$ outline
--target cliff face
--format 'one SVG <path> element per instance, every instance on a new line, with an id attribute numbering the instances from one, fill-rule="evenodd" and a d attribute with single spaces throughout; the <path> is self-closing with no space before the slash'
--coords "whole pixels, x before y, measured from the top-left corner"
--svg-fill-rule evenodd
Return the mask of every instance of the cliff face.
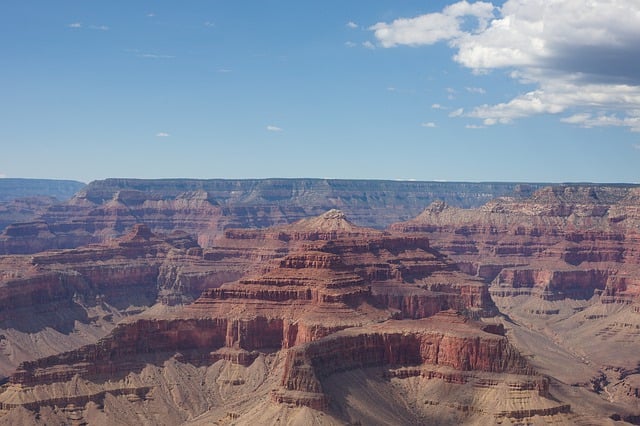
<path id="1" fill-rule="evenodd" d="M 609 297 L 615 294 L 623 295 L 614 288 L 607 288 L 620 277 L 630 277 L 636 274 L 640 237 L 640 212 L 638 208 L 640 189 L 632 187 L 558 186 L 537 190 L 530 199 L 505 198 L 492 201 L 477 209 L 468 210 L 450 207 L 441 202 L 433 204 L 413 220 L 392 225 L 392 230 L 408 232 L 420 231 L 430 234 L 435 247 L 453 257 L 465 271 L 495 282 L 491 289 L 496 295 L 521 294 L 523 288 L 534 289 L 534 293 L 548 300 L 568 298 L 585 299 L 603 292 Z"/>
<path id="2" fill-rule="evenodd" d="M 424 235 L 401 235 L 355 226 L 340 211 L 332 210 L 320 216 L 264 231 L 235 231 L 228 234 L 264 249 L 272 239 L 288 244 L 285 256 L 274 255 L 263 268 L 240 280 L 205 290 L 195 303 L 174 309 L 169 316 L 157 316 L 151 311 L 121 323 L 108 335 L 94 344 L 60 354 L 22 363 L 10 379 L 11 389 L 0 403 L 11 409 L 11 400 L 20 400 L 23 407 L 60 399 L 52 391 L 77 376 L 92 381 L 125 377 L 130 373 L 139 374 L 149 362 L 159 364 L 172 357 L 194 365 L 209 366 L 221 360 L 249 368 L 259 356 L 288 350 L 283 366 L 282 389 L 271 394 L 271 401 L 328 410 L 320 381 L 336 372 L 370 367 L 430 365 L 445 366 L 462 371 L 504 372 L 529 375 L 534 371 L 506 343 L 504 336 L 487 333 L 464 317 L 451 313 L 431 322 L 405 322 L 400 319 L 430 317 L 453 306 L 473 317 L 491 315 L 494 311 L 484 283 L 460 273 L 447 258 L 431 248 Z M 147 227 L 140 226 L 118 245 L 132 251 L 126 256 L 133 265 L 141 243 L 146 261 L 165 252 L 165 243 L 153 235 Z M 39 264 L 60 265 L 70 252 L 43 256 Z M 108 254 L 78 251 L 73 252 L 79 259 L 108 260 Z M 298 356 L 309 360 L 313 372 L 295 360 Z M 374 324 L 395 319 L 382 329 Z M 503 333 L 500 326 L 486 328 Z M 125 388 L 108 391 L 124 394 Z M 84 270 L 81 276 L 89 276 L 91 271 Z M 29 390 L 38 388 L 40 397 Z"/>
<path id="3" fill-rule="evenodd" d="M 332 209 L 316 217 L 305 217 L 311 206 L 289 209 L 288 181 L 264 195 L 262 187 L 246 199 L 241 191 L 225 197 L 215 196 L 215 186 L 185 191 L 194 181 L 177 182 L 170 197 L 138 188 L 138 181 L 121 181 L 116 199 L 107 189 L 76 197 L 74 207 L 58 205 L 47 212 L 63 218 L 16 225 L 5 231 L 9 241 L 35 244 L 66 235 L 108 241 L 80 248 L 0 259 L 0 320 L 9 330 L 29 314 L 54 317 L 71 308 L 85 312 L 72 321 L 91 322 L 115 313 L 132 313 L 131 297 L 138 297 L 133 310 L 145 312 L 109 326 L 88 345 L 76 340 L 71 349 L 49 351 L 22 363 L 0 395 L 0 410 L 8 410 L 7 420 L 24 411 L 36 413 L 50 423 L 72 418 L 125 418 L 132 413 L 149 422 L 159 421 L 149 409 L 170 413 L 177 423 L 196 418 L 208 423 L 241 422 L 275 423 L 280 416 L 321 411 L 336 423 L 388 423 L 398 419 L 407 424 L 490 424 L 510 418 L 534 423 L 535 416 L 565 424 L 604 423 L 610 415 L 631 419 L 637 402 L 637 331 L 640 327 L 639 189 L 571 186 L 542 189 L 529 198 L 502 198 L 475 209 L 462 209 L 435 202 L 417 218 L 382 230 L 358 226 L 341 211 Z M 230 203 L 272 202 L 284 200 L 277 213 L 264 207 L 242 207 L 249 224 L 262 226 L 278 216 L 279 224 L 270 228 L 234 229 Z M 186 233 L 159 234 L 153 232 L 180 225 L 201 227 L 200 244 Z M 123 236 L 113 230 L 143 216 L 150 222 Z M 77 206 L 87 214 L 78 224 L 61 220 Z M 294 209 L 306 218 L 289 224 Z M 4 354 L 13 334 L 0 339 Z M 75 404 L 64 413 L 51 407 Z M 316 201 L 301 191 L 298 200 Z M 508 317 L 492 319 L 498 308 Z M 197 297 L 193 305 L 175 306 Z"/>
<path id="4" fill-rule="evenodd" d="M 533 354 L 536 364 L 578 387 L 586 386 L 604 395 L 611 395 L 608 399 L 631 407 L 638 402 L 625 396 L 638 380 L 638 374 L 620 375 L 615 371 L 635 371 L 637 364 L 637 331 L 640 327 L 639 253 L 640 249 L 640 188 L 629 186 L 561 185 L 538 190 L 529 198 L 520 199 L 506 198 L 494 200 L 477 209 L 462 209 L 449 206 L 442 202 L 434 203 L 413 220 L 392 225 L 391 229 L 397 232 L 421 232 L 429 235 L 433 247 L 447 254 L 466 272 L 481 278 L 490 285 L 489 292 L 499 310 L 517 324 L 511 327 L 515 336 L 519 336 L 517 344 Z M 586 365 L 589 373 L 571 369 L 576 365 Z M 564 355 L 558 358 L 549 355 L 549 347 Z"/>
<path id="5" fill-rule="evenodd" d="M 433 387 L 453 387 L 459 392 L 477 394 L 477 401 L 459 399 L 452 412 L 462 423 L 476 417 L 481 419 L 526 418 L 538 415 L 553 416 L 559 421 L 570 409 L 569 405 L 556 401 L 550 392 L 548 379 L 537 374 L 525 359 L 508 342 L 501 327 L 487 327 L 448 311 L 424 320 L 391 321 L 344 329 L 271 355 L 283 326 L 280 321 L 261 318 L 249 324 L 221 319 L 193 318 L 141 320 L 118 326 L 111 335 L 98 343 L 73 351 L 23 364 L 0 396 L 0 407 L 11 414 L 19 407 L 42 411 L 43 406 L 72 406 L 74 415 L 79 418 L 95 415 L 90 408 L 95 403 L 106 412 L 117 407 L 114 397 L 126 396 L 128 410 L 157 404 L 153 400 L 160 399 L 165 411 L 171 412 L 178 407 L 191 411 L 191 416 L 205 416 L 207 411 L 238 410 L 243 406 L 231 387 L 237 387 L 256 396 L 240 411 L 231 411 L 233 420 L 241 420 L 257 409 L 266 413 L 304 407 L 324 412 L 337 423 L 354 419 L 333 410 L 334 377 L 353 371 L 365 372 L 374 382 L 382 379 L 393 404 L 398 403 L 393 392 L 395 387 L 410 386 L 418 379 Z M 224 379 L 224 398 L 216 398 L 210 377 L 230 368 L 229 363 L 236 364 L 235 374 Z M 429 417 L 440 411 L 431 407 L 438 402 L 415 404 L 416 409 L 405 409 L 404 415 Z M 515 405 L 499 401 L 488 404 L 481 402 L 497 392 L 504 392 Z M 150 369 L 166 369 L 173 364 L 182 372 L 165 377 L 151 374 Z M 165 380 L 180 381 L 180 393 L 167 398 Z M 245 329 L 253 338 L 249 343 L 235 340 Z M 258 382 L 254 376 L 256 369 L 264 370 Z M 190 367 L 206 368 L 206 376 Z M 203 401 L 194 407 L 187 400 Z M 241 348 L 251 345 L 255 348 L 251 351 Z M 427 413 L 422 412 L 421 406 L 429 409 Z M 189 395 L 192 388 L 197 394 Z"/>
<path id="6" fill-rule="evenodd" d="M 284 375 L 282 379 L 282 390 L 274 391 L 273 398 L 281 402 L 292 400 L 299 393 L 305 394 L 306 398 L 302 403 L 317 409 L 327 409 L 328 401 L 323 393 L 322 380 L 338 372 L 375 367 L 390 367 L 410 366 L 416 369 L 446 367 L 450 368 L 454 377 L 458 373 L 460 384 L 465 382 L 463 372 L 476 371 L 525 375 L 533 375 L 534 371 L 523 357 L 509 344 L 504 336 L 483 332 L 477 324 L 469 323 L 464 319 L 451 313 L 443 313 L 426 320 L 397 322 L 393 321 L 365 328 L 352 328 L 340 331 L 322 339 L 298 346 L 287 352 Z M 537 388 L 543 396 L 548 396 L 548 384 L 540 377 Z"/>
<path id="7" fill-rule="evenodd" d="M 8 374 L 22 361 L 95 341 L 109 332 L 121 317 L 142 311 L 158 302 L 173 304 L 193 300 L 206 288 L 237 278 L 240 273 L 216 268 L 215 262 L 204 259 L 202 250 L 192 238 L 183 233 L 174 233 L 168 236 L 158 237 L 145 225 L 136 225 L 128 234 L 107 244 L 93 245 L 75 249 L 44 252 L 31 256 L 17 255 L 0 257 L 0 328 L 3 333 L 3 350 L 0 354 L 0 374 Z"/>
<path id="8" fill-rule="evenodd" d="M 16 223 L 29 222 L 44 214 L 47 209 L 57 203 L 63 202 L 69 199 L 85 185 L 81 182 L 58 180 L 2 178 L 0 182 L 0 232 L 10 225 Z"/>
<path id="9" fill-rule="evenodd" d="M 48 233 L 34 234 L 22 225 L 0 236 L 0 253 L 33 253 L 44 249 L 76 247 L 87 243 L 104 242 L 119 236 L 136 223 L 145 223 L 156 233 L 168 233 L 178 228 L 198 237 L 199 244 L 206 248 L 227 228 L 265 227 L 293 222 L 299 219 L 317 215 L 332 208 L 341 209 L 358 224 L 382 228 L 393 222 L 413 217 L 430 202 L 436 199 L 444 199 L 453 204 L 465 207 L 476 206 L 496 196 L 527 193 L 538 185 L 521 186 L 516 184 L 488 183 L 455 183 L 298 179 L 236 180 L 155 180 L 110 179 L 90 183 L 71 200 L 52 206 L 36 217 Z"/>

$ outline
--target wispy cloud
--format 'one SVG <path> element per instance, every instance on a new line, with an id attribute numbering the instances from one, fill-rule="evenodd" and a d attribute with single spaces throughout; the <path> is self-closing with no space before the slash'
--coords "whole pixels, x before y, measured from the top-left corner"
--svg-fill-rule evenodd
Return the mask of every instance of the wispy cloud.
<path id="1" fill-rule="evenodd" d="M 639 150 L 640 150 L 640 143 L 636 144 L 634 144 L 632 145 L 634 149 Z"/>
<path id="2" fill-rule="evenodd" d="M 364 48 L 372 50 L 376 48 L 374 44 L 371 42 L 367 40 L 368 41 L 363 42 L 362 45 Z"/>
<path id="3" fill-rule="evenodd" d="M 212 28 L 210 27 L 214 27 L 216 26 L 214 22 L 210 21 L 206 21 L 205 23 L 204 21 L 204 26 L 207 27 Z"/>
<path id="4" fill-rule="evenodd" d="M 348 21 L 350 22 L 347 22 L 346 26 L 351 29 L 357 29 L 359 25 L 352 21 Z"/>
<path id="5" fill-rule="evenodd" d="M 455 61 L 477 74 L 485 74 L 495 70 L 507 70 L 515 82 L 528 85 L 527 91 L 501 103 L 481 105 L 467 109 L 466 116 L 481 119 L 485 126 L 508 123 L 514 120 L 542 114 L 574 114 L 560 119 L 564 123 L 588 127 L 617 126 L 640 132 L 640 43 L 640 13 L 629 13 L 638 9 L 638 0 L 591 0 L 565 0 L 561 2 L 550 2 L 546 0 L 507 0 L 498 7 L 488 2 L 470 3 L 465 0 L 446 6 L 441 12 L 427 14 L 407 19 L 397 19 L 389 23 L 381 22 L 369 27 L 381 46 L 388 48 L 401 45 L 418 46 L 443 42 L 456 51 L 453 57 Z M 470 93 L 482 93 L 471 89 Z"/>
<path id="6" fill-rule="evenodd" d="M 603 127 L 609 127 L 613 126 L 622 127 L 628 127 L 633 132 L 640 132 L 640 111 L 630 111 L 627 116 L 622 117 L 615 114 L 608 114 L 602 113 L 595 115 L 584 113 L 575 114 L 571 116 L 562 118 L 560 121 L 565 123 L 577 125 L 584 128 Z"/>
<path id="7" fill-rule="evenodd" d="M 224 68 L 220 68 L 216 70 L 218 71 L 216 72 L 226 74 L 226 73 L 230 73 L 233 71 L 230 69 Z"/>
<path id="8" fill-rule="evenodd" d="M 172 136 L 169 133 L 165 132 L 158 132 L 157 134 L 156 132 L 156 137 L 160 137 L 164 138 Z"/>
<path id="9" fill-rule="evenodd" d="M 145 53 L 141 53 L 141 54 L 136 55 L 141 58 L 152 59 L 172 59 L 176 57 L 171 55 L 157 54 Z"/>
<path id="10" fill-rule="evenodd" d="M 484 88 L 476 87 L 466 87 L 465 90 L 470 93 L 477 94 L 486 94 L 486 90 Z"/>
<path id="11" fill-rule="evenodd" d="M 346 41 L 344 44 L 345 46 L 349 48 L 353 48 L 357 46 L 357 43 L 356 43 L 352 41 Z"/>
<path id="12" fill-rule="evenodd" d="M 147 17 L 152 18 L 156 16 L 156 14 L 152 12 L 150 12 L 146 14 Z"/>
<path id="13" fill-rule="evenodd" d="M 444 110 L 448 109 L 447 107 L 443 106 L 442 105 L 438 103 L 435 103 L 431 105 L 432 110 L 433 109 L 440 110 Z"/>
<path id="14" fill-rule="evenodd" d="M 266 128 L 267 131 L 274 132 L 282 132 L 283 130 L 282 128 L 274 125 L 267 125 Z"/>
<path id="15" fill-rule="evenodd" d="M 466 126 L 465 124 L 465 128 L 470 129 L 483 129 L 486 127 L 482 125 L 471 124 L 467 124 Z"/>
<path id="16" fill-rule="evenodd" d="M 449 113 L 448 117 L 459 117 L 463 115 L 464 111 L 464 109 L 463 108 L 459 108 Z"/>
<path id="17" fill-rule="evenodd" d="M 420 124 L 422 125 L 420 126 L 427 128 L 434 128 L 438 126 L 433 122 L 424 122 Z"/>
<path id="18" fill-rule="evenodd" d="M 105 25 L 85 25 L 80 22 L 75 22 L 67 25 L 68 28 L 77 29 L 86 29 L 90 30 L 107 31 L 111 28 Z"/>

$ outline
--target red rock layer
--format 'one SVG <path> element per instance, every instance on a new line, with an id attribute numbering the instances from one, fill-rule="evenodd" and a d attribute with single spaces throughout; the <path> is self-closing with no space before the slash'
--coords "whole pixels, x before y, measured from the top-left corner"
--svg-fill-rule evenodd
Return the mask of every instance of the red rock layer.
<path id="1" fill-rule="evenodd" d="M 219 273 L 213 262 L 203 258 L 202 251 L 190 237 L 183 233 L 177 233 L 161 238 L 155 236 L 146 225 L 136 225 L 129 234 L 109 244 L 88 246 L 76 249 L 45 252 L 32 256 L 8 256 L 0 258 L 0 321 L 13 321 L 16 311 L 23 310 L 36 314 L 48 311 L 63 310 L 72 311 L 74 306 L 94 306 L 102 302 L 125 307 L 131 304 L 151 305 L 158 300 L 187 300 L 199 294 L 203 289 L 238 277 L 239 273 Z"/>
<path id="2" fill-rule="evenodd" d="M 273 399 L 279 402 L 290 402 L 300 395 L 305 395 L 299 403 L 317 409 L 327 409 L 328 403 L 322 387 L 322 379 L 338 372 L 371 367 L 426 366 L 446 366 L 458 371 L 481 371 L 495 373 L 509 373 L 523 375 L 533 375 L 534 371 L 520 354 L 508 342 L 504 336 L 484 332 L 478 326 L 455 314 L 445 313 L 425 320 L 409 321 L 392 321 L 363 328 L 350 328 L 313 342 L 297 346 L 288 352 L 282 382 L 283 389 L 274 391 Z M 538 377 L 534 386 L 543 396 L 548 396 L 548 381 Z M 464 383 L 462 376 L 459 382 Z"/>
<path id="3" fill-rule="evenodd" d="M 359 223 L 381 228 L 402 218 L 415 216 L 430 201 L 441 198 L 466 206 L 477 205 L 496 196 L 521 191 L 521 187 L 515 184 L 489 184 L 298 179 L 232 180 L 156 180 L 110 179 L 90 183 L 69 201 L 44 208 L 42 214 L 20 218 L 20 223 L 26 219 L 38 222 L 15 225 L 10 232 L 0 235 L 0 254 L 27 254 L 49 249 L 73 248 L 90 243 L 103 243 L 118 237 L 137 222 L 146 223 L 154 232 L 164 234 L 181 229 L 195 236 L 201 246 L 207 247 L 228 228 L 261 228 L 289 223 L 302 218 L 317 215 L 328 209 L 337 207 L 346 211 Z M 0 204 L 0 221 L 3 208 Z"/>
<path id="4" fill-rule="evenodd" d="M 303 221 L 294 226 L 272 230 L 252 241 L 261 247 L 266 235 L 291 236 L 293 251 L 281 258 L 273 258 L 262 273 L 206 290 L 195 303 L 178 310 L 169 317 L 137 319 L 121 324 L 108 336 L 95 344 L 62 354 L 24 363 L 10 380 L 13 384 L 31 386 L 68 380 L 77 374 L 83 377 L 106 377 L 125 373 L 151 360 L 170 356 L 178 352 L 188 362 L 207 363 L 226 357 L 241 362 L 252 362 L 252 351 L 280 350 L 315 341 L 340 330 L 373 324 L 392 318 L 422 318 L 453 307 L 474 316 L 494 312 L 484 283 L 456 271 L 455 265 L 430 247 L 427 238 L 419 235 L 396 235 L 352 226 L 340 212 L 332 211 L 311 222 Z M 128 248 L 155 238 L 146 228 L 139 228 L 119 244 Z M 368 357 L 369 346 L 356 340 L 349 351 L 360 351 L 360 357 Z M 412 363 L 418 359 L 408 358 L 389 359 L 389 362 Z M 356 356 L 349 352 L 342 355 L 349 357 Z M 468 368 L 476 368 L 474 360 Z"/>
<path id="5" fill-rule="evenodd" d="M 463 270 L 489 281 L 496 280 L 491 290 L 497 295 L 520 294 L 523 288 L 536 289 L 535 293 L 548 300 L 557 300 L 565 297 L 585 299 L 602 292 L 608 297 L 628 298 L 639 295 L 635 285 L 618 287 L 617 283 L 633 282 L 639 271 L 640 230 L 640 189 L 624 187 L 570 186 L 557 186 L 538 190 L 529 200 L 497 199 L 478 209 L 468 210 L 449 207 L 442 203 L 434 203 L 415 219 L 393 225 L 392 230 L 403 232 L 425 232 L 429 234 L 435 247 L 455 259 Z"/>

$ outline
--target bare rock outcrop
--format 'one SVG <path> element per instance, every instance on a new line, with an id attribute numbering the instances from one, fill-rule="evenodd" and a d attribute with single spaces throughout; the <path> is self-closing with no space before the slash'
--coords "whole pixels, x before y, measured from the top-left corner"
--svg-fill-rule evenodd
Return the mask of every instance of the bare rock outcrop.
<path id="1" fill-rule="evenodd" d="M 470 370 L 491 370 L 493 364 L 511 363 L 513 355 L 497 344 L 495 353 L 475 340 L 448 341 L 449 331 L 437 332 L 435 324 L 467 324 L 465 318 L 492 315 L 494 310 L 485 284 L 458 271 L 453 263 L 429 246 L 429 240 L 423 235 L 400 235 L 354 226 L 340 211 L 329 211 L 319 217 L 268 230 L 228 234 L 227 240 L 251 241 L 254 247 L 274 249 L 267 241 L 279 241 L 266 264 L 245 278 L 208 289 L 192 304 L 172 309 L 169 314 L 155 315 L 152 310 L 122 322 L 108 335 L 97 342 L 74 350 L 22 363 L 9 379 L 11 391 L 3 395 L 26 402 L 14 406 L 34 407 L 38 400 L 44 405 L 59 398 L 49 392 L 77 377 L 94 382 L 122 378 L 132 373 L 139 374 L 149 363 L 159 365 L 174 357 L 185 363 L 207 367 L 221 360 L 249 367 L 257 357 L 278 351 L 297 351 L 305 345 L 329 339 L 326 348 L 335 346 L 333 342 L 349 342 L 323 353 L 333 353 L 337 360 L 353 360 L 353 365 L 332 365 L 329 359 L 322 361 L 320 376 L 348 368 L 429 363 Z M 157 237 L 146 226 L 138 226 L 118 242 L 118 250 L 131 250 L 126 259 L 134 265 L 137 252 L 149 265 L 154 258 L 179 259 L 197 247 L 185 237 L 166 240 Z M 44 265 L 73 264 L 71 258 L 102 263 L 114 255 L 89 249 L 48 254 L 39 261 Z M 300 387 L 273 397 L 274 401 L 327 410 L 322 396 L 312 395 L 312 389 Z M 452 307 L 466 313 L 467 317 L 450 314 L 433 323 L 408 323 L 408 332 L 394 331 L 394 325 L 379 332 L 374 324 L 393 319 L 392 324 L 404 324 L 405 318 L 425 318 Z M 293 360 L 284 362 L 284 382 L 297 381 Z M 374 327 L 370 338 L 365 330 L 343 336 L 337 332 L 349 329 Z M 436 340 L 444 348 L 431 355 L 427 353 Z M 425 324 L 435 325 L 433 333 L 417 332 Z M 81 269 L 81 273 L 96 281 L 91 269 Z M 123 388 L 108 388 L 109 392 L 131 392 Z M 202 261 L 206 258 L 207 250 L 198 252 Z M 378 360 L 379 347 L 387 354 Z M 38 388 L 38 396 L 29 390 Z M 96 399 L 85 394 L 87 401 Z"/>
<path id="2" fill-rule="evenodd" d="M 342 209 L 357 223 L 382 229 L 391 223 L 415 216 L 429 202 L 441 198 L 464 207 L 476 206 L 496 196 L 521 193 L 521 186 L 509 183 L 452 183 L 313 179 L 211 180 L 169 179 L 162 180 L 108 179 L 91 183 L 78 192 L 71 200 L 45 207 L 40 211 L 19 221 L 44 222 L 48 231 L 26 239 L 14 234 L 0 234 L 0 254 L 26 254 L 48 249 L 72 248 L 91 243 L 102 243 L 121 236 L 136 223 L 145 223 L 156 233 L 167 234 L 179 228 L 195 236 L 201 246 L 207 247 L 228 228 L 262 228 L 290 223 L 300 219 L 314 216 L 332 208 Z"/>
<path id="3" fill-rule="evenodd" d="M 493 291 L 506 295 L 510 286 L 516 294 L 523 288 L 537 288 L 543 290 L 536 293 L 546 298 L 589 298 L 595 294 L 604 294 L 610 298 L 619 293 L 606 287 L 618 281 L 617 277 L 634 276 L 637 272 L 640 232 L 640 213 L 637 205 L 640 189 L 627 186 L 561 185 L 538 190 L 528 199 L 503 198 L 492 201 L 477 209 L 469 210 L 450 207 L 441 202 L 434 203 L 413 220 L 392 225 L 391 230 L 403 232 L 425 232 L 429 234 L 435 247 L 454 258 L 466 272 L 478 275 L 488 281 L 495 280 Z"/>

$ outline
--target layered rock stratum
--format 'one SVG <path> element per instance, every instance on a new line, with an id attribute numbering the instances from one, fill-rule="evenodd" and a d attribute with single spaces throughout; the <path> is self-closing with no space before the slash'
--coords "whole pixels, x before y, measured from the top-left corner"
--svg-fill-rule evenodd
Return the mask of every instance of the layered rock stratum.
<path id="1" fill-rule="evenodd" d="M 0 374 L 8 374 L 22 361 L 38 356 L 53 354 L 69 348 L 92 342 L 108 333 L 119 320 L 126 316 L 138 313 L 159 302 L 171 303 L 195 298 L 206 288 L 216 285 L 237 276 L 215 268 L 214 262 L 205 259 L 202 250 L 191 236 L 180 232 L 161 237 L 154 235 L 146 225 L 138 224 L 127 234 L 108 244 L 90 245 L 75 249 L 44 252 L 33 255 L 0 256 L 0 328 L 2 332 L 0 359 Z"/>
<path id="2" fill-rule="evenodd" d="M 250 244 L 268 260 L 256 263 L 253 255 L 235 258 L 249 273 L 242 279 L 207 288 L 194 303 L 180 306 L 157 305 L 136 316 L 126 318 L 101 340 L 74 350 L 21 363 L 0 395 L 0 407 L 7 412 L 2 420 L 101 422 L 112 421 L 127 423 L 134 411 L 146 421 L 161 424 L 195 423 L 272 423 L 276 422 L 334 424 L 352 423 L 383 424 L 394 418 L 400 423 L 469 422 L 480 424 L 507 419 L 553 418 L 560 421 L 572 418 L 571 406 L 554 398 L 547 382 L 509 342 L 503 326 L 495 322 L 483 323 L 478 320 L 495 315 L 495 309 L 483 280 L 463 274 L 447 257 L 430 247 L 428 238 L 420 234 L 397 234 L 353 225 L 341 211 L 331 210 L 320 216 L 265 230 L 229 231 L 216 252 L 218 261 L 230 262 L 220 251 Z M 356 397 L 364 400 L 354 405 L 339 396 L 359 381 L 367 383 Z M 367 386 L 375 386 L 380 404 L 373 411 L 364 405 Z M 149 229 L 139 226 L 126 241 L 153 238 Z M 442 397 L 444 391 L 470 395 L 464 402 L 455 397 Z M 499 394 L 502 398 L 500 405 L 488 402 Z M 416 385 L 422 389 L 417 394 L 409 391 Z M 344 381 L 345 374 L 361 377 Z"/>
<path id="3" fill-rule="evenodd" d="M 156 182 L 121 180 L 101 182 L 86 194 L 48 209 L 38 221 L 8 226 L 2 243 L 47 251 L 52 241 L 77 248 L 0 257 L 0 347 L 6 381 L 0 392 L 0 424 L 525 424 L 618 424 L 639 422 L 640 370 L 638 366 L 640 192 L 633 185 L 560 185 L 532 191 L 512 188 L 517 195 L 494 199 L 477 208 L 463 208 L 417 196 L 429 206 L 415 218 L 382 229 L 392 216 L 406 215 L 406 206 L 389 215 L 391 192 L 325 192 L 316 199 L 317 186 L 341 181 L 310 180 L 308 191 L 291 192 L 291 181 L 258 181 L 251 196 L 240 187 L 231 195 L 228 181 L 195 181 Z M 335 209 L 311 216 L 329 198 L 330 209 L 344 201 L 356 216 Z M 377 220 L 375 229 L 354 224 Z M 80 235 L 95 243 L 82 246 Z M 69 219 L 84 207 L 76 223 Z M 374 204 L 381 208 L 364 214 Z M 188 232 L 175 232 L 182 225 Z"/>
<path id="4" fill-rule="evenodd" d="M 540 184 L 422 182 L 318 179 L 206 180 L 180 179 L 149 180 L 134 179 L 108 179 L 92 182 L 76 194 L 71 200 L 50 206 L 40 213 L 7 228 L 0 237 L 0 254 L 27 254 L 49 249 L 72 248 L 91 243 L 105 242 L 123 235 L 135 223 L 146 223 L 155 233 L 167 233 L 180 229 L 195 236 L 201 246 L 207 247 L 228 228 L 266 227 L 291 223 L 302 218 L 318 215 L 332 208 L 343 210 L 356 224 L 382 229 L 391 223 L 412 218 L 433 200 L 441 199 L 460 207 L 477 206 L 495 197 L 505 195 L 527 195 Z"/>
<path id="5" fill-rule="evenodd" d="M 535 356 L 535 363 L 561 381 L 591 388 L 604 399 L 634 408 L 636 415 L 638 404 L 638 339 L 640 327 L 640 189 L 632 186 L 561 185 L 538 190 L 528 199 L 503 198 L 492 201 L 477 209 L 462 209 L 451 207 L 442 202 L 433 203 L 415 219 L 391 226 L 396 231 L 428 233 L 434 247 L 449 255 L 465 271 L 490 283 L 489 291 L 499 310 L 510 318 L 511 324 L 504 323 L 513 333 L 514 341 L 519 347 Z M 634 416 L 626 418 L 637 421 Z"/>
<path id="6" fill-rule="evenodd" d="M 28 222 L 33 220 L 45 213 L 48 208 L 58 203 L 67 201 L 86 184 L 77 181 L 59 180 L 1 178 L 0 183 L 0 231 L 13 223 Z"/>

